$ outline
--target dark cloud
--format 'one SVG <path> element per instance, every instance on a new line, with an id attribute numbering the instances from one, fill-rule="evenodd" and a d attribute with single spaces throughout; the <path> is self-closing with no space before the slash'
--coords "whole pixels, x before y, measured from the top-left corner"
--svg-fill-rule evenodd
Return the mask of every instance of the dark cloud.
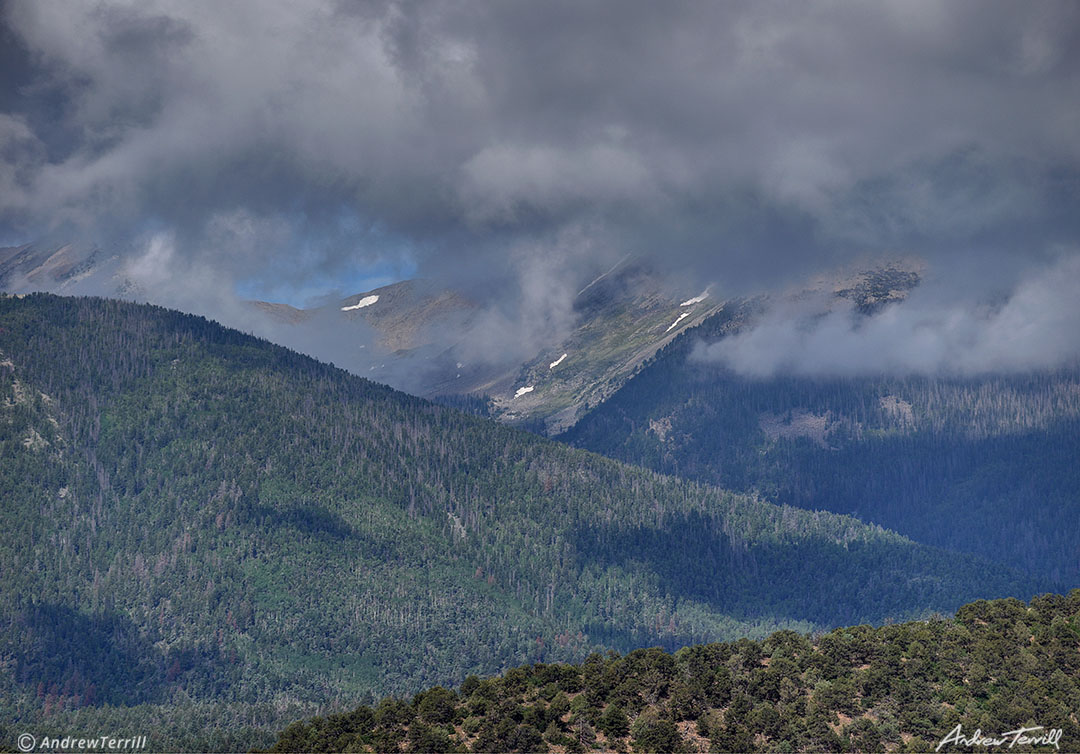
<path id="1" fill-rule="evenodd" d="M 528 348 L 570 325 L 567 291 L 629 252 L 649 257 L 663 269 L 718 282 L 724 294 L 775 285 L 862 256 L 920 255 L 971 283 L 992 266 L 1012 291 L 1054 250 L 1076 246 L 1080 134 L 1080 7 L 1071 2 L 701 3 L 603 2 L 498 3 L 225 3 L 160 0 L 142 3 L 13 2 L 4 6 L 4 89 L 0 104 L 0 227 L 4 240 L 65 233 L 131 251 L 131 265 L 156 293 L 193 276 L 227 298 L 232 284 L 278 270 L 300 288 L 359 267 L 396 264 L 465 288 L 490 305 L 491 339 Z"/>

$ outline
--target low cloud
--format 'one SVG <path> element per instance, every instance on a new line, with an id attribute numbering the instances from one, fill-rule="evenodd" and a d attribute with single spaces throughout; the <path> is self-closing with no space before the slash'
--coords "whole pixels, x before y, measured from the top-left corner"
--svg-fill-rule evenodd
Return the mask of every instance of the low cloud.
<path id="1" fill-rule="evenodd" d="M 721 364 L 746 377 L 768 377 L 780 374 L 836 376 L 896 375 L 910 374 L 968 376 L 1052 368 L 1075 364 L 1080 358 L 1080 296 L 1080 253 L 1063 254 L 1054 264 L 1030 272 L 1013 289 L 987 301 L 957 300 L 949 295 L 955 288 L 938 281 L 916 290 L 910 297 L 869 316 L 858 313 L 849 302 L 825 293 L 773 306 L 749 328 L 713 343 L 699 343 L 691 355 L 696 362 Z"/>

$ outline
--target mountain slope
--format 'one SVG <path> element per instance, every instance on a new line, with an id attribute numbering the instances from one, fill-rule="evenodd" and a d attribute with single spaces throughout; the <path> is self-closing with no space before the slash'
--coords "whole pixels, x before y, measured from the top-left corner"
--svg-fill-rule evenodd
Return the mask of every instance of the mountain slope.
<path id="1" fill-rule="evenodd" d="M 400 693 L 526 662 L 579 658 L 592 649 L 681 644 L 857 621 L 878 621 L 951 608 L 974 596 L 1028 595 L 1039 585 L 989 564 L 916 545 L 893 533 L 842 516 L 805 512 L 642 471 L 402 394 L 196 317 L 131 303 L 37 295 L 0 298 L 0 491 L 2 498 L 0 621 L 0 703 L 8 720 L 39 720 L 61 711 L 103 705 L 219 703 L 258 705 L 341 704 L 368 693 Z"/>
<path id="2" fill-rule="evenodd" d="M 559 432 L 572 424 L 585 409 L 606 399 L 639 369 L 640 365 L 687 328 L 700 323 L 723 304 L 707 291 L 671 291 L 654 271 L 629 257 L 584 286 L 573 298 L 568 324 L 522 363 L 510 363 L 479 345 L 487 330 L 484 307 L 461 293 L 410 280 L 352 295 L 329 307 L 302 309 L 263 302 L 253 303 L 281 326 L 302 326 L 318 316 L 324 328 L 334 321 L 344 334 L 352 328 L 377 333 L 374 345 L 380 355 L 365 374 L 397 384 L 412 393 L 458 405 L 462 396 L 483 402 L 485 414 L 511 424 L 524 425 L 543 434 Z"/>
<path id="3" fill-rule="evenodd" d="M 36 243 L 13 247 L 0 247 L 0 290 L 50 290 L 58 292 L 68 292 L 76 288 L 83 281 L 94 277 L 105 279 L 117 270 L 118 258 L 94 247 L 70 243 L 60 244 Z"/>
<path id="4" fill-rule="evenodd" d="M 1072 368 L 1026 374 L 973 377 L 742 377 L 723 367 L 694 358 L 697 348 L 729 336 L 753 319 L 757 304 L 734 305 L 682 336 L 605 403 L 592 411 L 561 438 L 574 445 L 659 471 L 743 491 L 758 491 L 770 499 L 808 509 L 824 509 L 857 516 L 931 545 L 978 554 L 1050 579 L 1060 589 L 1080 582 L 1080 564 L 1075 543 L 1080 535 L 1080 468 L 1080 369 Z"/>

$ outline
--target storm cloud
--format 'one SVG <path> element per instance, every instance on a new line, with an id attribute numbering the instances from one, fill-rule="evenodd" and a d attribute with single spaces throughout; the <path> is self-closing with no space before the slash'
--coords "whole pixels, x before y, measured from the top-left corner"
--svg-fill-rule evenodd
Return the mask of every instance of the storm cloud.
<path id="1" fill-rule="evenodd" d="M 370 270 L 403 270 L 466 290 L 487 307 L 490 340 L 529 348 L 570 325 L 573 287 L 631 252 L 672 274 L 716 282 L 724 295 L 773 287 L 856 259 L 917 255 L 975 288 L 1021 294 L 1052 260 L 1077 244 L 1080 219 L 1080 7 L 1071 2 L 701 3 L 605 2 L 487 3 L 46 2 L 4 4 L 4 91 L 0 101 L 0 241 L 19 243 L 46 236 L 79 238 L 120 250 L 148 290 L 176 305 L 178 287 L 203 281 L 204 300 L 184 308 L 224 306 L 238 288 L 315 296 Z M 1047 348 L 1077 348 L 1047 336 Z"/>

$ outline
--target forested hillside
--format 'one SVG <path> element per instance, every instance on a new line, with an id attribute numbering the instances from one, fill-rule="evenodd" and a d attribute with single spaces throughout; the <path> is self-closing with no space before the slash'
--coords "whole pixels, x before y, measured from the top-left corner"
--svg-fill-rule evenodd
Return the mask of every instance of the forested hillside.
<path id="1" fill-rule="evenodd" d="M 957 736 L 995 738 L 1028 727 L 1028 738 L 1045 737 L 1040 743 L 1005 740 L 1001 747 L 1013 751 L 1077 751 L 1080 741 L 1080 589 L 1066 596 L 1044 595 L 1026 604 L 1017 600 L 981 601 L 963 606 L 954 617 L 873 628 L 865 625 L 839 629 L 812 639 L 791 631 L 780 631 L 761 641 L 744 640 L 683 648 L 671 655 L 659 649 L 638 649 L 625 656 L 593 654 L 581 665 L 539 664 L 518 668 L 493 679 L 468 678 L 457 691 L 436 687 L 405 699 L 389 699 L 342 714 L 299 722 L 284 730 L 271 751 L 582 752 L 589 750 L 655 752 L 884 752 L 971 751 Z"/>
<path id="2" fill-rule="evenodd" d="M 988 563 L 926 547 L 848 517 L 804 511 L 637 469 L 402 394 L 203 319 L 140 304 L 38 295 L 0 298 L 0 724 L 62 731 L 75 724 L 143 734 L 152 719 L 156 748 L 229 748 L 270 743 L 262 733 L 283 721 L 376 695 L 403 694 L 526 663 L 577 660 L 598 649 L 685 644 L 927 614 L 979 597 L 1034 594 L 1041 585 Z"/>
<path id="3" fill-rule="evenodd" d="M 755 491 L 774 502 L 847 514 L 897 531 L 920 542 L 957 551 L 975 553 L 1050 580 L 1063 590 L 1080 582 L 1080 415 L 1080 369 L 1074 368 L 1012 376 L 956 377 L 741 377 L 720 365 L 695 359 L 695 348 L 727 336 L 741 327 L 752 304 L 731 304 L 701 327 L 684 334 L 604 404 L 593 410 L 562 438 L 572 444 L 648 468 L 744 492 Z"/>

